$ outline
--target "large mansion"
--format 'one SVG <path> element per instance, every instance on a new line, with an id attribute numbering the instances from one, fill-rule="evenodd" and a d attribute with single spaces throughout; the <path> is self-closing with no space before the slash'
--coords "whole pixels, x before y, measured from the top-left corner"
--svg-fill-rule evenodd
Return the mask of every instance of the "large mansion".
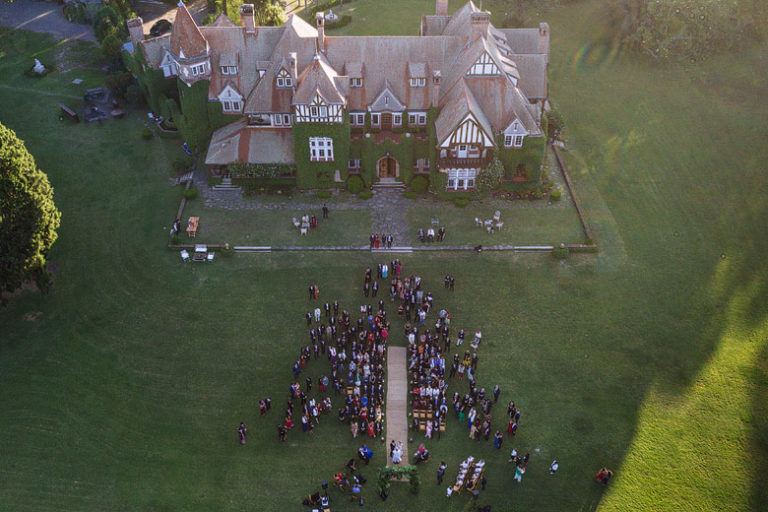
<path id="1" fill-rule="evenodd" d="M 253 4 L 241 6 L 241 27 L 222 17 L 208 26 L 198 26 L 181 3 L 170 35 L 145 39 L 139 18 L 127 22 L 134 48 L 141 51 L 148 67 L 170 80 L 178 78 L 181 94 L 186 87 L 207 86 L 207 101 L 233 120 L 212 134 L 205 161 L 215 176 L 225 171 L 227 165 L 237 162 L 294 166 L 298 184 L 339 185 L 351 174 L 359 174 L 367 184 L 391 180 L 406 181 L 420 173 L 433 180 L 441 175 L 446 190 L 473 189 L 478 172 L 487 167 L 497 154 L 507 168 L 515 162 L 515 152 L 524 153 L 527 141 L 543 141 L 542 116 L 547 96 L 547 74 L 550 34 L 546 22 L 537 28 L 499 29 L 490 24 L 490 13 L 479 10 L 471 1 L 449 16 L 446 0 L 436 0 L 436 14 L 422 16 L 418 36 L 327 36 L 324 12 L 317 13 L 314 27 L 294 14 L 280 27 L 256 27 Z M 539 179 L 523 166 L 505 170 L 510 180 Z"/>

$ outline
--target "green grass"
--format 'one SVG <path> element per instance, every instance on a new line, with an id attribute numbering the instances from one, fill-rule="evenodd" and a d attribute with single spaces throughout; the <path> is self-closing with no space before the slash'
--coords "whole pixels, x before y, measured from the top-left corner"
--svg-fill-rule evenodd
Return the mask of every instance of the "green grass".
<path id="1" fill-rule="evenodd" d="M 374 468 L 368 468 L 364 510 L 471 510 L 466 495 L 447 500 L 434 481 L 436 462 L 445 458 L 453 479 L 458 462 L 470 454 L 488 459 L 488 488 L 480 500 L 502 510 L 763 510 L 768 497 L 763 478 L 768 467 L 768 391 L 766 217 L 766 49 L 757 49 L 690 68 L 661 68 L 638 63 L 601 42 L 601 19 L 592 2 L 540 14 L 552 27 L 551 93 L 567 117 L 571 175 L 602 246 L 600 254 L 572 256 L 563 262 L 538 254 L 403 255 L 405 271 L 421 274 L 439 306 L 451 310 L 454 328 L 483 329 L 478 381 L 487 388 L 500 383 L 503 401 L 513 398 L 522 409 L 521 429 L 500 453 L 468 439 L 466 430 L 450 419 L 447 436 L 429 443 L 434 461 L 420 469 L 424 486 L 416 497 L 397 484 L 384 504 L 373 496 Z M 203 265 L 181 264 L 178 254 L 163 249 L 180 191 L 168 186 L 168 166 L 181 153 L 177 143 L 140 141 L 141 111 L 102 125 L 60 124 L 56 103 L 81 92 L 68 83 L 81 71 L 31 80 L 19 75 L 38 49 L 53 46 L 43 35 L 0 31 L 0 120 L 19 134 L 51 181 L 64 219 L 51 256 L 57 280 L 50 295 L 20 294 L 0 314 L 0 454 L 0 510 L 304 510 L 300 498 L 341 467 L 357 445 L 334 419 L 324 418 L 313 439 L 293 432 L 285 444 L 276 442 L 274 428 L 287 393 L 291 363 L 308 338 L 304 326 L 307 284 L 319 282 L 323 298 L 336 298 L 355 311 L 364 267 L 378 263 L 373 254 L 241 254 Z M 533 455 L 522 485 L 514 484 L 505 458 L 512 445 Z M 604 491 L 590 477 L 603 464 L 616 470 L 616 480 Z M 270 395 L 275 406 L 267 419 L 258 417 L 258 399 Z M 236 425 L 244 420 L 250 428 L 246 447 L 236 443 Z M 361 510 L 332 491 L 333 510 Z M 445 293 L 441 281 L 447 271 L 457 276 L 456 292 Z M 561 463 L 557 476 L 549 476 L 546 469 L 554 457 Z M 442 220 L 456 211 L 448 204 L 437 211 Z M 373 10 L 375 2 L 360 0 L 350 5 Z M 373 465 L 380 463 L 384 448 L 378 444 Z M 392 341 L 402 344 L 397 319 Z M 310 373 L 320 373 L 321 364 L 311 362 Z"/>

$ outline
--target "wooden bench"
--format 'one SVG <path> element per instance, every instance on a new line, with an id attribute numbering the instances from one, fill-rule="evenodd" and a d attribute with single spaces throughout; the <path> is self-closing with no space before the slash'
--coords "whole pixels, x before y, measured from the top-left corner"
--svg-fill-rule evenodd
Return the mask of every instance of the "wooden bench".
<path id="1" fill-rule="evenodd" d="M 72 120 L 78 123 L 80 122 L 80 120 L 78 114 L 68 107 L 66 105 L 59 103 L 58 105 L 60 108 L 63 114 L 64 114 Z"/>

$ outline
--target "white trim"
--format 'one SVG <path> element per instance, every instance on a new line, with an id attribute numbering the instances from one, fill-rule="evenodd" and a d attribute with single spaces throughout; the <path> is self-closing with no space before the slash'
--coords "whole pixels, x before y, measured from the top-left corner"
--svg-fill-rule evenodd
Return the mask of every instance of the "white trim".
<path id="1" fill-rule="evenodd" d="M 334 160 L 333 147 L 333 139 L 326 137 L 309 137 L 310 157 L 310 161 L 315 162 L 332 161 Z"/>

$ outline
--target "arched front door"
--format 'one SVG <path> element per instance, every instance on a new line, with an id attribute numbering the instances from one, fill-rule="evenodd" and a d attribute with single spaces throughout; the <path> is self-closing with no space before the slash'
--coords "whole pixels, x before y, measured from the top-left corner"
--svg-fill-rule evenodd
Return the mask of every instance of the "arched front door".
<path id="1" fill-rule="evenodd" d="M 399 176 L 399 163 L 393 158 L 389 156 L 385 156 L 380 159 L 377 164 L 377 174 L 380 179 L 384 179 L 389 178 L 393 179 Z"/>

